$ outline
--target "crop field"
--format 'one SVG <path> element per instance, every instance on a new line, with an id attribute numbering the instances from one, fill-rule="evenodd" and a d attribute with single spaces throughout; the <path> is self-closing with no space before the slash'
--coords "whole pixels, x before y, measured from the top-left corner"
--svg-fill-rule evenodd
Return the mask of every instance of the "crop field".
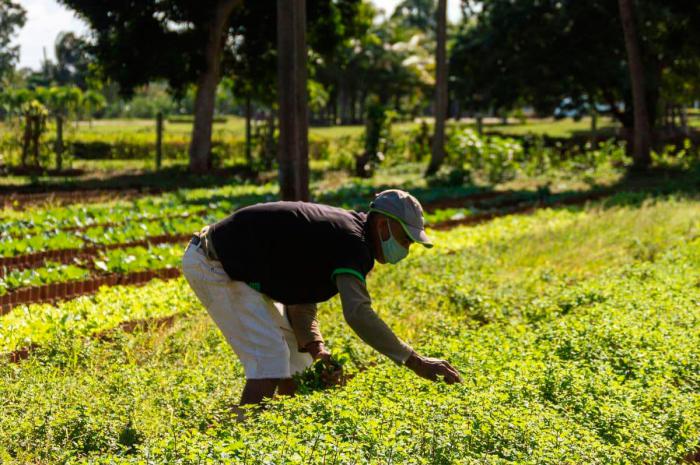
<path id="1" fill-rule="evenodd" d="M 463 385 L 432 384 L 382 358 L 361 342 L 344 323 L 338 297 L 320 305 L 319 320 L 331 350 L 349 356 L 346 385 L 269 402 L 264 410 L 237 424 L 231 408 L 237 401 L 244 382 L 241 364 L 177 270 L 189 233 L 241 206 L 276 198 L 276 187 L 270 184 L 186 190 L 106 201 L 34 205 L 22 210 L 4 209 L 0 237 L 0 304 L 0 463 L 150 463 L 473 464 L 677 464 L 700 449 L 700 204 L 697 197 L 602 191 L 549 193 L 457 187 L 412 189 L 425 206 L 435 249 L 412 248 L 409 257 L 396 266 L 377 265 L 367 280 L 375 308 L 402 338 L 426 355 L 448 359 L 463 373 Z M 349 208 L 363 208 L 378 186 L 370 184 L 315 192 L 317 200 Z"/>
<path id="2" fill-rule="evenodd" d="M 700 2 L 361 0 L 278 1 L 276 7 L 255 1 L 169 1 L 0 0 L 0 319 L 0 465 L 700 465 L 700 46 Z"/>

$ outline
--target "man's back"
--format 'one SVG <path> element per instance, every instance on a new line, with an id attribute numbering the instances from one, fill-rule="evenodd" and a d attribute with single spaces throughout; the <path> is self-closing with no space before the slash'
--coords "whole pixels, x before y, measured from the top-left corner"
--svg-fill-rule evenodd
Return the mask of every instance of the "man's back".
<path id="1" fill-rule="evenodd" d="M 374 258 L 366 234 L 366 214 L 315 203 L 281 201 L 259 204 L 243 208 L 211 226 L 211 237 L 214 249 L 230 279 L 246 282 L 277 301 L 288 304 L 323 302 L 338 292 L 331 275 L 339 269 L 351 270 L 363 277 L 373 268 Z"/>

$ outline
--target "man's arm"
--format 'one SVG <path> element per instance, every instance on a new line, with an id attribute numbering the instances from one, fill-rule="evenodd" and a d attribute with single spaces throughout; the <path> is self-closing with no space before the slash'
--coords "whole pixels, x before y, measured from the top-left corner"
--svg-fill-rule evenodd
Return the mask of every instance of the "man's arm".
<path id="1" fill-rule="evenodd" d="M 366 343 L 398 364 L 404 364 L 412 352 L 412 348 L 397 337 L 393 332 L 371 307 L 371 299 L 363 281 L 350 274 L 343 273 L 336 275 L 336 285 L 339 291 L 345 319 L 356 334 Z"/>
<path id="2" fill-rule="evenodd" d="M 398 364 L 404 364 L 418 375 L 431 380 L 437 380 L 439 375 L 443 376 L 445 381 L 450 384 L 463 381 L 458 372 L 447 361 L 420 356 L 409 346 L 398 338 L 393 332 L 371 307 L 371 300 L 364 282 L 351 274 L 337 274 L 336 279 L 336 284 L 340 294 L 345 319 L 351 327 L 363 341 Z"/>
<path id="3" fill-rule="evenodd" d="M 288 319 L 296 337 L 299 352 L 311 352 L 315 359 L 316 358 L 310 348 L 316 348 L 320 345 L 322 348 L 324 341 L 320 331 L 318 322 L 316 317 L 317 311 L 316 304 L 298 304 L 296 305 L 290 305 L 286 306 Z"/>
<path id="4" fill-rule="evenodd" d="M 320 359 L 327 363 L 331 361 L 331 353 L 325 348 L 323 340 L 316 317 L 317 312 L 317 308 L 315 304 L 287 305 L 287 315 L 296 337 L 299 352 L 308 352 L 314 360 Z M 328 385 L 334 385 L 339 383 L 342 377 L 342 367 L 330 373 L 325 372 L 321 375 L 324 382 Z"/>

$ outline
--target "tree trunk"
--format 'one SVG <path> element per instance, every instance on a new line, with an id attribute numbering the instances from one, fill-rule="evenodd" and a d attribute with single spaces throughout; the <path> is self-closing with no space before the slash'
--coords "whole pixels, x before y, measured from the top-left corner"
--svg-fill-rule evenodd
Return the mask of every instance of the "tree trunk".
<path id="1" fill-rule="evenodd" d="M 349 120 L 345 124 L 356 124 L 357 116 L 356 117 L 357 106 L 357 102 L 356 100 L 357 96 L 357 92 L 353 89 L 350 94 L 349 115 Z"/>
<path id="2" fill-rule="evenodd" d="M 644 71 L 634 17 L 634 8 L 632 0 L 619 0 L 619 5 L 628 59 L 632 91 L 634 118 L 633 151 L 634 169 L 646 169 L 650 163 L 650 126 L 646 98 L 646 92 L 644 78 Z"/>
<path id="3" fill-rule="evenodd" d="M 445 157 L 444 143 L 445 135 L 445 123 L 447 108 L 447 72 L 446 49 L 446 0 L 438 0 L 437 15 L 436 76 L 435 117 L 435 126 L 433 140 L 431 160 L 426 172 L 426 175 L 434 174 L 442 164 Z"/>
<path id="4" fill-rule="evenodd" d="M 162 146 L 163 124 L 163 113 L 158 111 L 156 118 L 156 169 L 157 171 L 161 169 L 162 159 Z"/>
<path id="5" fill-rule="evenodd" d="M 278 156 L 280 190 L 283 200 L 294 200 L 309 201 L 308 175 L 308 103 L 306 84 L 307 80 L 306 59 L 307 52 L 305 32 L 306 24 L 306 0 L 277 0 L 278 66 L 279 114 L 279 133 Z"/>
<path id="6" fill-rule="evenodd" d="M 56 115 L 56 141 L 55 145 L 56 159 L 56 168 L 59 173 L 62 168 L 62 157 L 64 149 L 63 136 L 63 124 L 64 120 L 62 115 Z"/>
<path id="7" fill-rule="evenodd" d="M 687 110 L 685 105 L 681 105 L 679 109 L 680 111 L 680 115 L 681 127 L 683 134 L 688 135 L 689 133 L 688 119 L 687 114 Z"/>
<path id="8" fill-rule="evenodd" d="M 598 124 L 599 114 L 597 110 L 597 106 L 596 101 L 592 99 L 590 103 L 591 106 L 590 111 L 591 123 L 590 127 L 591 139 L 594 149 L 597 147 L 598 128 Z"/>
<path id="9" fill-rule="evenodd" d="M 363 118 L 365 114 L 365 107 L 367 95 L 367 93 L 365 89 L 364 89 L 360 91 L 359 105 L 358 103 L 359 111 L 355 114 L 355 118 L 356 118 L 353 124 L 358 124 L 361 122 L 360 118 Z"/>
<path id="10" fill-rule="evenodd" d="M 209 170 L 211 163 L 211 139 L 216 90 L 220 79 L 222 50 L 225 42 L 226 30 L 231 13 L 242 0 L 220 0 L 215 7 L 214 14 L 209 27 L 207 42 L 205 46 L 205 66 L 197 81 L 197 88 L 194 106 L 194 122 L 192 132 L 192 137 L 189 152 L 190 159 L 189 166 L 191 173 L 204 173 Z"/>
<path id="11" fill-rule="evenodd" d="M 250 96 L 246 96 L 245 103 L 245 154 L 246 162 L 249 167 L 253 166 L 252 150 L 251 145 L 251 123 L 252 111 L 251 100 Z"/>
<path id="12" fill-rule="evenodd" d="M 339 123 L 338 122 L 339 97 L 339 93 L 336 86 L 333 89 L 333 96 L 330 101 L 331 107 L 331 125 L 334 126 Z"/>
<path id="13" fill-rule="evenodd" d="M 273 162 L 277 155 L 277 148 L 275 140 L 275 134 L 276 126 L 275 128 L 276 115 L 273 109 L 271 107 L 267 117 L 266 130 L 264 142 L 264 167 L 268 170 L 272 168 Z"/>

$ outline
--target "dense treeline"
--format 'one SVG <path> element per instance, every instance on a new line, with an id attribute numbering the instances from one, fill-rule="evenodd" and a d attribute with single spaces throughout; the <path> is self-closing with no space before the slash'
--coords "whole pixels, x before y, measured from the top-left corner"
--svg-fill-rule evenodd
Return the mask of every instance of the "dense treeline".
<path id="1" fill-rule="evenodd" d="M 682 131 L 688 132 L 686 108 L 700 100 L 700 5 L 683 1 L 640 0 L 633 12 L 624 0 L 577 2 L 530 0 L 461 0 L 461 17 L 447 25 L 446 44 L 449 67 L 446 113 L 451 117 L 505 116 L 529 107 L 542 117 L 556 112 L 592 116 L 594 131 L 598 115 L 610 115 L 624 127 L 621 136 L 630 140 L 642 130 L 655 141 L 674 136 L 670 123 L 679 120 Z M 9 119 L 26 89 L 55 86 L 72 86 L 102 95 L 104 100 L 83 114 L 92 117 L 154 117 L 158 114 L 195 114 L 190 156 L 211 163 L 211 127 L 214 114 L 235 114 L 246 117 L 248 141 L 252 132 L 250 121 L 257 121 L 273 147 L 279 120 L 292 117 L 279 114 L 277 10 L 273 1 L 201 0 L 144 1 L 136 9 L 128 2 L 99 4 L 86 0 L 60 0 L 89 24 L 91 31 L 86 38 L 63 32 L 55 41 L 56 62 L 45 61 L 39 70 L 15 70 L 18 50 L 8 49 L 0 62 L 5 97 L 0 112 Z M 391 14 L 383 13 L 367 0 L 325 0 L 306 2 L 307 86 L 308 117 L 312 125 L 365 124 L 368 145 L 385 122 L 435 115 L 436 76 L 439 30 L 437 0 L 403 0 Z M 23 8 L 11 0 L 3 0 L 0 38 L 5 41 L 25 23 Z M 371 146 L 358 156 L 357 174 L 366 175 L 374 155 Z M 622 17 L 632 18 L 635 29 L 628 35 Z M 634 157 L 639 166 L 649 163 L 648 147 L 644 156 Z M 633 129 L 643 118 L 646 129 Z M 252 161 L 250 145 L 245 152 Z"/>

